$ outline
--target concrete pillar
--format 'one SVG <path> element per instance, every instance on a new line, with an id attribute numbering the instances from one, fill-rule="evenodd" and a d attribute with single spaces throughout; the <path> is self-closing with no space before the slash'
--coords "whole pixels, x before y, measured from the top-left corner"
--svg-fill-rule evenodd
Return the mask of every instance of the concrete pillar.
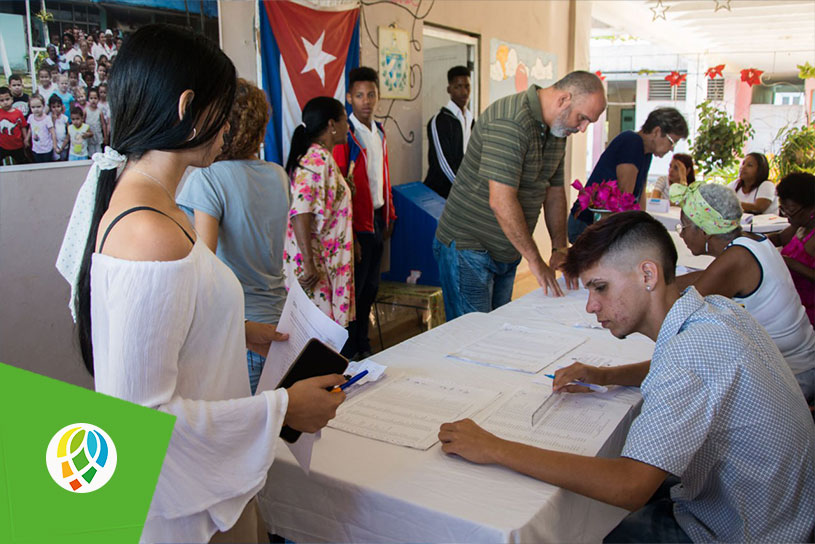
<path id="1" fill-rule="evenodd" d="M 738 122 L 744 120 L 749 122 L 750 116 L 750 106 L 752 102 L 752 88 L 747 82 L 739 81 L 736 87 L 736 91 L 734 113 L 734 120 Z"/>

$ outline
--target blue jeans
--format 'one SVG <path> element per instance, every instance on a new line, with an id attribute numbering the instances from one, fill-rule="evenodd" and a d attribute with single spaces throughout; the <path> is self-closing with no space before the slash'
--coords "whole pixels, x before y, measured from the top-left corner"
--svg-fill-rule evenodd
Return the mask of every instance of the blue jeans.
<path id="1" fill-rule="evenodd" d="M 629 514 L 620 524 L 605 537 L 603 543 L 629 543 L 633 542 L 652 543 L 660 542 L 681 543 L 688 543 L 693 542 L 676 521 L 673 512 L 673 502 L 670 497 L 670 488 L 679 483 L 679 479 L 670 475 L 645 506 L 638 510 Z"/>
<path id="2" fill-rule="evenodd" d="M 509 302 L 511 298 L 516 270 L 520 259 L 510 263 L 499 262 L 492 259 L 487 251 L 479 250 L 457 250 L 454 241 L 447 247 L 434 237 L 433 252 L 439 268 L 444 300 L 446 317 L 448 321 L 467 313 L 476 312 L 488 312 Z"/>
<path id="3" fill-rule="evenodd" d="M 255 394 L 258 384 L 265 362 L 266 358 L 250 350 L 247 350 L 247 362 L 250 386 L 252 395 Z"/>

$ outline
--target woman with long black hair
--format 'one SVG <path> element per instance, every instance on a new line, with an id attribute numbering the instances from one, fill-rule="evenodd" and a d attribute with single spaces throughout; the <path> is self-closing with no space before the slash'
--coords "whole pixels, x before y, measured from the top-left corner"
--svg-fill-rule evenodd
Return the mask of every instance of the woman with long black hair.
<path id="1" fill-rule="evenodd" d="M 237 85 L 234 65 L 211 41 L 179 27 L 148 25 L 133 34 L 123 46 L 111 74 L 111 147 L 94 156 L 94 164 L 77 198 L 57 265 L 71 285 L 82 356 L 98 391 L 176 415 L 176 422 L 142 535 L 143 542 L 259 541 L 265 535 L 254 498 L 265 482 L 282 424 L 310 433 L 322 428 L 345 397 L 324 389 L 344 380 L 336 375 L 301 381 L 287 390 L 265 391 L 251 398 L 245 360 L 246 340 L 245 334 L 243 294 L 238 280 L 197 235 L 173 198 L 187 166 L 207 167 L 218 154 Z"/>
<path id="2" fill-rule="evenodd" d="M 342 104 L 333 97 L 315 97 L 307 103 L 302 114 L 303 123 L 295 129 L 286 168 L 291 180 L 291 206 L 283 256 L 287 287 L 297 280 L 312 300 L 327 316 L 345 328 L 355 317 L 354 288 L 354 245 L 352 221 L 351 191 L 332 155 L 333 146 L 346 142 L 348 128 L 347 115 Z"/>
<path id="3" fill-rule="evenodd" d="M 735 191 L 744 212 L 755 214 L 766 214 L 777 213 L 778 205 L 775 193 L 775 184 L 769 180 L 770 168 L 767 158 L 763 153 L 751 152 L 745 156 L 740 166 L 738 179 L 730 183 L 729 187 Z"/>

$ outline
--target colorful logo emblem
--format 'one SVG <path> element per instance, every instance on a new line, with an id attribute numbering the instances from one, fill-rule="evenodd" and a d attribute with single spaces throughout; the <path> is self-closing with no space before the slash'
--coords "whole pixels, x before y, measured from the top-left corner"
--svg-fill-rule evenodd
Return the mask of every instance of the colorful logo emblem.
<path id="1" fill-rule="evenodd" d="M 46 453 L 46 464 L 50 475 L 57 484 L 68 491 L 79 493 L 88 493 L 103 487 L 113 475 L 117 462 L 117 455 L 115 446 L 108 434 L 97 426 L 85 423 L 77 423 L 64 427 L 55 434 L 49 443 Z"/>

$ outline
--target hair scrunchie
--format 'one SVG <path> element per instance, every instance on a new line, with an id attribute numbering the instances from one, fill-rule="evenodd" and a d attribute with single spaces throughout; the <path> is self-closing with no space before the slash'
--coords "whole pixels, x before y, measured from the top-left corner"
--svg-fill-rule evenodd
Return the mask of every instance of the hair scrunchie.
<path id="1" fill-rule="evenodd" d="M 71 294 L 69 302 L 72 317 L 75 323 L 76 319 L 75 297 L 77 290 L 81 265 L 90 230 L 98 185 L 99 173 L 103 170 L 117 169 L 117 178 L 121 173 L 128 158 L 109 146 L 101 153 L 94 153 L 92 159 L 93 163 L 77 195 L 71 215 L 56 262 L 56 268 L 71 286 Z"/>

